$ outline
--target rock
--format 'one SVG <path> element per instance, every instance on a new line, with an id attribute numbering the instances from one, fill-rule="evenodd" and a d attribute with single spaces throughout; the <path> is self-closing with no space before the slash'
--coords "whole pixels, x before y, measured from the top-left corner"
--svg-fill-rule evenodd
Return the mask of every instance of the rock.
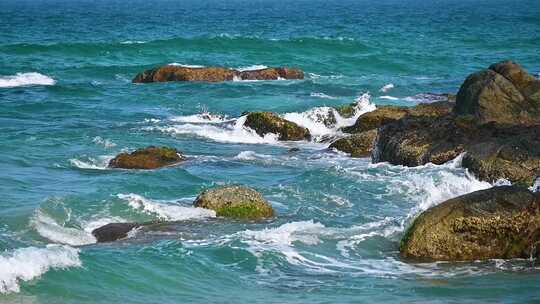
<path id="1" fill-rule="evenodd" d="M 334 107 L 335 110 L 344 118 L 349 118 L 353 117 L 356 112 L 358 104 L 356 103 L 349 103 L 351 104 L 339 105 Z"/>
<path id="2" fill-rule="evenodd" d="M 409 117 L 384 126 L 379 129 L 379 133 L 376 144 L 376 152 L 373 156 L 374 162 L 381 162 L 385 161 L 395 165 L 414 166 L 418 166 L 430 162 L 436 164 L 442 164 L 455 158 L 464 151 L 464 140 L 468 135 L 466 129 L 458 127 L 452 116 L 450 115 L 443 117 L 434 119 L 430 117 Z"/>
<path id="3" fill-rule="evenodd" d="M 407 107 L 386 105 L 382 105 L 384 106 L 379 106 L 373 111 L 362 114 L 352 126 L 343 128 L 343 132 L 350 133 L 358 133 L 378 128 L 383 125 L 400 119 L 407 115 L 408 111 Z"/>
<path id="4" fill-rule="evenodd" d="M 241 186 L 226 186 L 207 190 L 201 193 L 195 200 L 194 205 L 196 207 L 204 208 L 214 210 L 218 216 L 240 219 L 248 219 L 252 220 L 273 217 L 273 211 L 272 207 L 263 197 L 260 193 L 250 188 Z"/>
<path id="5" fill-rule="evenodd" d="M 220 67 L 197 67 L 197 68 L 172 65 L 167 65 L 161 67 L 147 70 L 137 75 L 131 82 L 136 83 L 165 82 L 168 81 L 201 81 L 214 82 L 231 81 L 235 79 L 250 80 L 266 80 L 289 79 L 304 79 L 304 74 L 302 70 L 284 67 L 259 69 L 261 70 L 241 71 Z"/>
<path id="6" fill-rule="evenodd" d="M 151 146 L 146 148 L 140 149 L 130 153 L 121 153 L 114 158 L 109 163 L 109 167 L 113 168 L 134 169 L 153 169 L 176 164 L 185 160 L 185 157 L 180 154 L 176 149 L 167 147 L 157 147 Z"/>
<path id="7" fill-rule="evenodd" d="M 495 122 L 501 124 L 536 124 L 540 123 L 540 82 L 524 70 L 518 65 L 510 61 L 505 61 L 491 66 L 490 69 L 485 70 L 474 73 L 469 76 L 462 85 L 457 95 L 454 111 L 459 115 L 472 115 L 481 123 Z"/>
<path id="8" fill-rule="evenodd" d="M 277 134 L 279 140 L 291 140 L 295 141 L 302 140 L 309 140 L 311 137 L 309 130 L 300 126 L 293 122 L 286 120 L 271 112 L 252 112 L 247 115 L 244 126 L 248 127 L 252 129 L 261 136 L 271 133 L 273 134 Z"/>
<path id="9" fill-rule="evenodd" d="M 451 199 L 427 210 L 418 217 L 404 235 L 400 248 L 400 253 L 403 258 L 425 261 L 466 261 L 490 259 L 529 258 L 539 256 L 540 249 L 540 216 L 540 193 L 534 193 L 522 188 L 511 186 L 503 186 L 475 192 Z"/>
<path id="10" fill-rule="evenodd" d="M 502 128 L 495 126 L 486 126 L 484 132 L 480 132 L 479 136 L 475 136 L 471 143 L 466 146 L 467 152 L 462 161 L 462 166 L 470 170 L 477 177 L 482 180 L 493 182 L 503 178 L 515 183 L 531 186 L 539 173 L 540 175 L 540 125 L 531 127 L 518 127 Z"/>
<path id="11" fill-rule="evenodd" d="M 344 138 L 339 139 L 331 144 L 329 147 L 346 153 L 349 153 L 351 157 L 370 157 L 378 132 L 376 128 L 372 130 L 366 131 L 348 136 Z"/>
<path id="12" fill-rule="evenodd" d="M 92 231 L 92 235 L 96 238 L 98 243 L 107 242 L 112 242 L 117 240 L 122 239 L 127 237 L 129 232 L 135 228 L 142 226 L 136 223 L 111 223 L 106 225 L 105 225 L 96 229 Z"/>
<path id="13" fill-rule="evenodd" d="M 357 133 L 379 128 L 379 127 L 401 119 L 406 116 L 421 117 L 440 117 L 446 115 L 452 111 L 453 103 L 443 101 L 438 102 L 428 103 L 422 103 L 412 107 L 396 106 L 387 105 L 379 106 L 373 111 L 361 115 L 357 120 L 353 126 L 348 127 L 341 129 L 347 133 Z"/>
<path id="14" fill-rule="evenodd" d="M 304 79 L 304 74 L 302 70 L 284 67 L 280 68 L 267 68 L 258 70 L 242 71 L 241 72 L 235 71 L 236 76 L 243 80 L 267 80 L 290 79 Z"/>

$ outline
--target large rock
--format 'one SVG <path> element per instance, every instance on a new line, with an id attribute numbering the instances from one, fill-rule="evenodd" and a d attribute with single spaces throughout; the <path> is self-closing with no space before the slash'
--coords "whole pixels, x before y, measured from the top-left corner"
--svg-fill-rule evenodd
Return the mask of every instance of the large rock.
<path id="1" fill-rule="evenodd" d="M 540 193 L 533 193 L 524 188 L 505 186 L 475 192 L 451 199 L 425 211 L 415 220 L 402 239 L 400 250 L 402 257 L 412 259 L 424 261 L 444 260 L 449 261 L 492 259 L 528 258 L 538 256 L 540 252 L 540 210 Z"/>
<path id="2" fill-rule="evenodd" d="M 250 220 L 272 217 L 273 215 L 273 211 L 272 207 L 263 197 L 260 193 L 250 188 L 241 186 L 226 186 L 207 190 L 201 193 L 196 199 L 194 203 L 195 207 L 210 209 L 215 211 L 217 216 L 227 217 L 239 219 L 252 219 Z"/>
<path id="3" fill-rule="evenodd" d="M 180 153 L 180 152 L 173 148 L 165 147 L 155 147 L 151 146 L 146 148 L 140 149 L 130 153 L 122 153 L 118 155 L 109 162 L 109 167 L 113 168 L 134 169 L 154 169 L 179 163 L 186 159 Z"/>
<path id="4" fill-rule="evenodd" d="M 510 61 L 507 61 L 492 65 L 489 69 L 474 73 L 469 76 L 462 85 L 457 95 L 455 113 L 459 115 L 471 115 L 477 118 L 480 123 L 484 123 L 495 122 L 501 124 L 535 124 L 540 123 L 540 81 L 530 75 L 518 65 Z"/>
<path id="5" fill-rule="evenodd" d="M 530 127 L 509 127 L 503 128 L 495 126 L 485 126 L 483 132 L 478 132 L 466 147 L 467 152 L 463 159 L 462 163 L 463 167 L 467 168 L 479 178 L 486 181 L 493 182 L 503 178 L 515 183 L 519 183 L 527 186 L 532 184 L 540 172 L 540 125 Z"/>
<path id="6" fill-rule="evenodd" d="M 286 120 L 275 114 L 270 112 L 252 112 L 247 114 L 246 120 L 244 126 L 248 127 L 252 129 L 261 136 L 264 136 L 270 133 L 277 134 L 279 140 L 290 140 L 294 141 L 310 139 L 311 137 L 309 130 L 300 126 L 293 122 Z"/>
<path id="7" fill-rule="evenodd" d="M 428 117 L 408 117 L 386 125 L 379 129 L 378 139 L 376 143 L 376 152 L 373 156 L 374 162 L 381 162 L 385 161 L 395 165 L 414 166 L 418 166 L 430 162 L 436 164 L 441 164 L 453 159 L 464 151 L 464 138 L 468 137 L 467 130 L 459 127 L 456 123 L 451 115 L 435 119 Z"/>
<path id="8" fill-rule="evenodd" d="M 370 157 L 378 132 L 376 128 L 372 130 L 366 131 L 359 133 L 355 134 L 339 139 L 331 144 L 329 148 L 331 148 L 347 153 L 349 153 L 351 157 Z"/>
<path id="9" fill-rule="evenodd" d="M 170 81 L 199 81 L 214 82 L 231 81 L 236 79 L 247 80 L 266 80 L 289 79 L 304 79 L 304 73 L 298 69 L 283 67 L 273 68 L 269 68 L 247 71 L 241 71 L 220 67 L 189 67 L 174 65 L 167 65 L 162 67 L 146 70 L 138 75 L 131 81 L 135 83 L 165 82 Z"/>
<path id="10" fill-rule="evenodd" d="M 410 107 L 385 105 L 379 106 L 373 111 L 361 115 L 357 120 L 353 126 L 343 128 L 342 130 L 347 133 L 358 133 L 379 128 L 384 125 L 400 120 L 406 116 L 419 117 L 429 117 L 434 118 L 443 116 L 449 114 L 452 110 L 454 104 L 446 101 L 439 101 L 441 102 L 427 103 L 423 103 Z"/>
<path id="11" fill-rule="evenodd" d="M 97 242 L 112 242 L 117 240 L 122 239 L 127 237 L 130 231 L 141 226 L 140 224 L 134 223 L 111 223 L 93 230 L 92 235 L 96 238 Z"/>

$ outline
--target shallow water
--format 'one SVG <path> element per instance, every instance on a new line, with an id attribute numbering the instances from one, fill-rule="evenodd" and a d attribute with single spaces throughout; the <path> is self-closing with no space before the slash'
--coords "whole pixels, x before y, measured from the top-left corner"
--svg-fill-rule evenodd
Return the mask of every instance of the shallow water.
<path id="1" fill-rule="evenodd" d="M 540 6 L 537 1 L 401 1 L 216 1 L 55 1 L 25 1 L 5 0 L 0 2 L 0 183 L 0 303 L 110 303 L 120 299 L 132 303 L 201 303 L 216 302 L 285 303 L 440 302 L 521 303 L 540 299 L 540 265 L 534 260 L 415 264 L 406 263 L 398 257 L 399 240 L 410 221 L 420 212 L 453 196 L 492 186 L 477 180 L 459 167 L 459 160 L 440 166 L 429 165 L 413 168 L 370 163 L 368 159 L 353 159 L 326 149 L 328 144 L 317 142 L 279 143 L 271 135 L 263 138 L 243 126 L 242 112 L 253 110 L 274 111 L 309 128 L 318 138 L 336 135 L 338 127 L 354 123 L 354 119 L 338 118 L 338 126 L 328 128 L 313 119 L 333 106 L 357 101 L 357 116 L 379 104 L 413 105 L 434 98 L 423 93 L 456 92 L 468 73 L 510 57 L 535 74 L 539 74 Z M 302 81 L 130 84 L 131 77 L 146 68 L 171 63 L 187 65 L 219 65 L 237 68 L 289 65 L 301 67 L 308 76 Z M 234 183 L 246 184 L 260 190 L 278 212 L 274 219 L 257 223 L 227 221 L 190 205 L 199 192 L 211 186 Z M 105 165 L 116 153 L 148 145 L 171 145 L 183 151 L 190 159 L 182 165 L 151 171 L 109 170 Z M 133 231 L 126 240 L 110 244 L 96 244 L 90 232 L 101 225 L 119 221 L 159 220 L 178 221 L 149 232 Z M 287 152 L 292 147 L 300 147 L 300 152 Z"/>

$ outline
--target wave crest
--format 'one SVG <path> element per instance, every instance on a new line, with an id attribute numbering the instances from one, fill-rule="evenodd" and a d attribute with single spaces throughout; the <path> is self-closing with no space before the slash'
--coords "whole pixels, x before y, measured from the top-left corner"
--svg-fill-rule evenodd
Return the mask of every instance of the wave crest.
<path id="1" fill-rule="evenodd" d="M 37 85 L 43 85 L 48 86 L 53 85 L 57 82 L 50 77 L 39 73 L 33 72 L 27 73 L 18 73 L 12 76 L 0 76 L 0 88 L 6 88 L 26 86 Z"/>

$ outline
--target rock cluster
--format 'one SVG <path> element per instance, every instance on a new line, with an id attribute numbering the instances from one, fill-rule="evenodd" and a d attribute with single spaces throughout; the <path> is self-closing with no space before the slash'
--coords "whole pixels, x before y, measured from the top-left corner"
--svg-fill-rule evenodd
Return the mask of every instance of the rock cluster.
<path id="1" fill-rule="evenodd" d="M 231 81 L 236 79 L 241 80 L 267 80 L 290 79 L 303 79 L 304 75 L 303 71 L 295 68 L 281 67 L 267 68 L 256 70 L 242 71 L 220 67 L 189 67 L 174 65 L 167 65 L 160 67 L 146 70 L 136 75 L 132 82 L 137 83 L 165 82 L 170 81 L 197 81 L 216 82 Z"/>

